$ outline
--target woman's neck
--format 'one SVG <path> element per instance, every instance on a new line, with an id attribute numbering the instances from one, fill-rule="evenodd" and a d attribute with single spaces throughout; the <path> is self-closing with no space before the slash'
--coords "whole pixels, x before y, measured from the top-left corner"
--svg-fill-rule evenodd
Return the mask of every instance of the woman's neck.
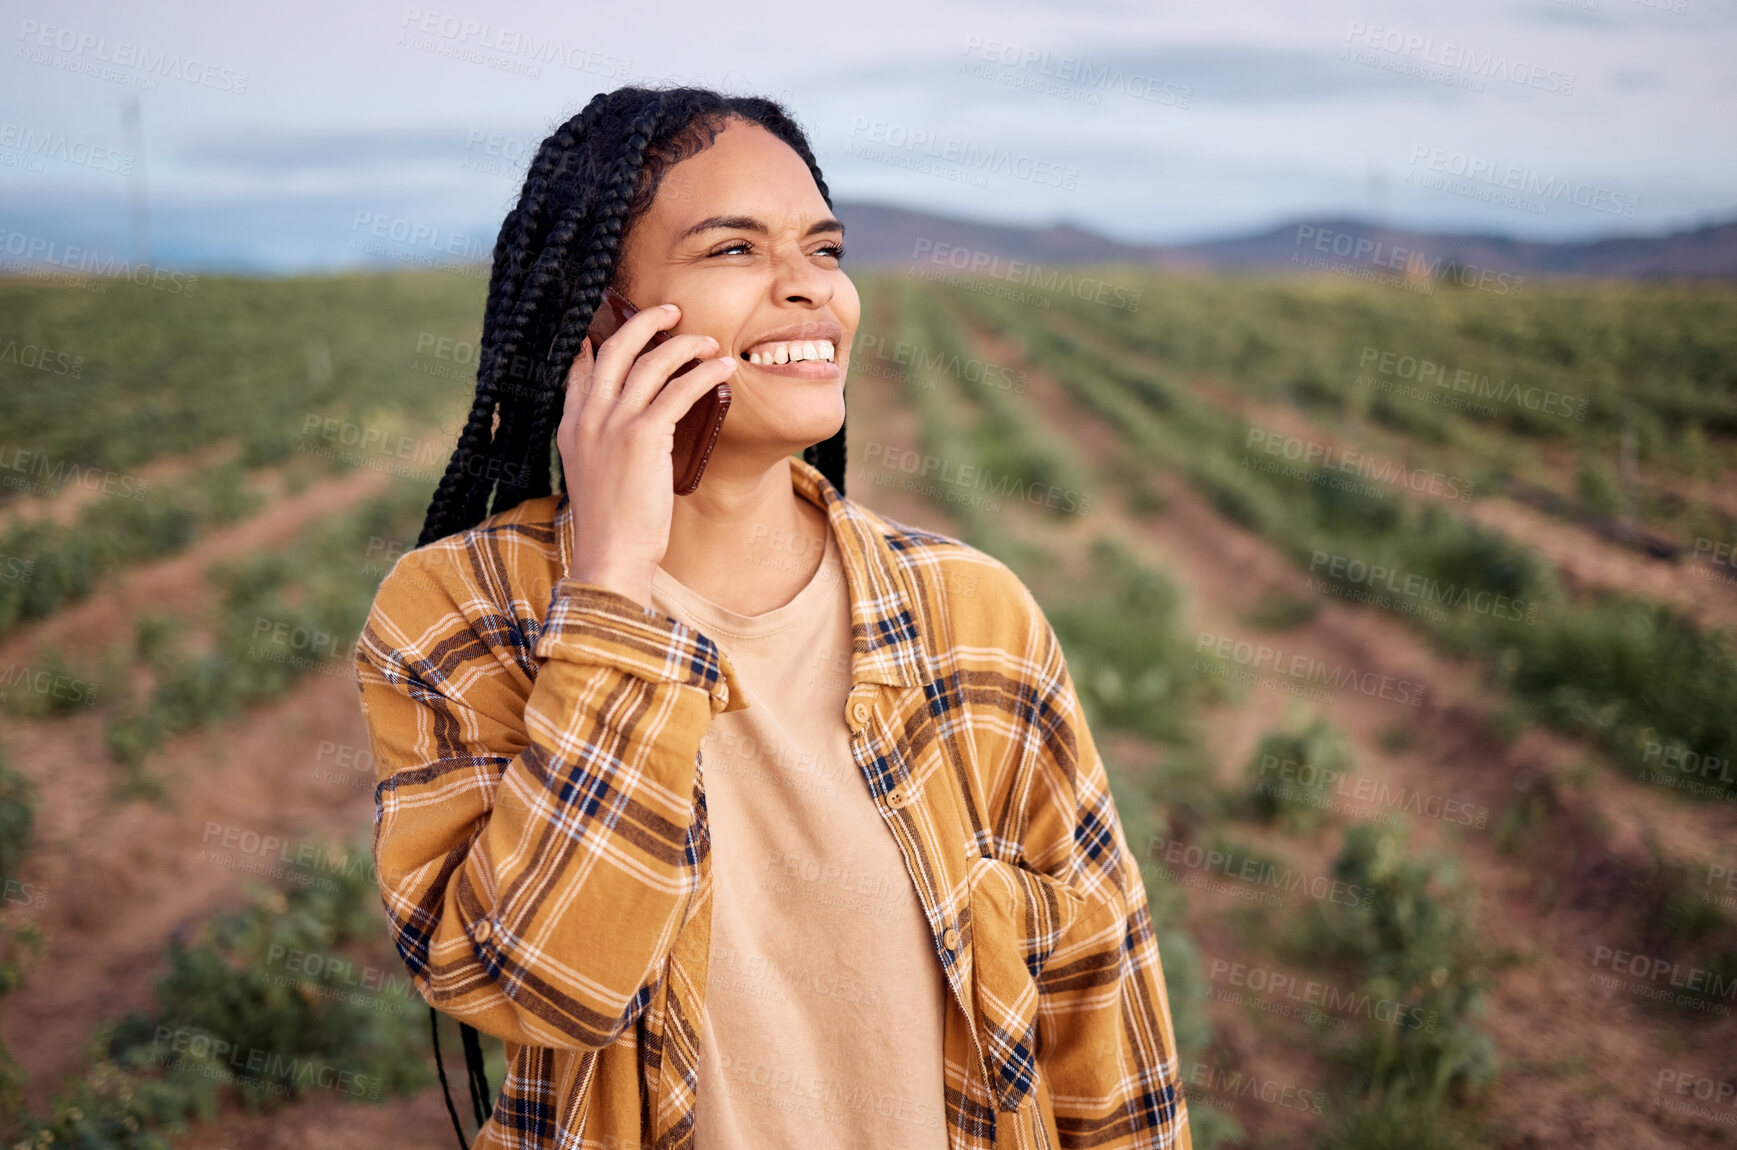
<path id="1" fill-rule="evenodd" d="M 660 566 L 673 578 L 713 604 L 749 617 L 783 606 L 811 581 L 820 566 L 829 527 L 825 513 L 794 490 L 787 457 L 762 470 L 717 469 L 717 457 L 709 463 L 701 484 L 692 495 L 675 498 L 669 547 Z"/>

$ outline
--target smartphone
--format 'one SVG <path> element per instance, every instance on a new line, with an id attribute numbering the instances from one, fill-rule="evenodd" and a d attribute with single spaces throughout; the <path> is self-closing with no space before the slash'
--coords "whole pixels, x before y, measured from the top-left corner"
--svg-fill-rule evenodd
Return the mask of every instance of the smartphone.
<path id="1" fill-rule="evenodd" d="M 691 494 L 698 486 L 731 400 L 730 384 L 725 380 L 699 398 L 681 418 L 674 429 L 673 468 L 675 494 Z M 612 287 L 605 287 L 603 300 L 588 330 L 593 352 L 639 309 Z M 668 330 L 657 330 L 644 350 L 650 350 L 671 338 Z M 671 380 L 700 365 L 702 361 L 696 357 L 672 372 Z"/>

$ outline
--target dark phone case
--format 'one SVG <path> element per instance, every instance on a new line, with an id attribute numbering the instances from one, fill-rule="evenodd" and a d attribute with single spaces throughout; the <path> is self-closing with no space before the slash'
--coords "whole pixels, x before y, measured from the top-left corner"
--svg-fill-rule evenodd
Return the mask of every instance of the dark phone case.
<path id="1" fill-rule="evenodd" d="M 714 446 L 731 399 L 729 384 L 725 380 L 699 398 L 681 418 L 674 429 L 673 464 L 675 494 L 691 494 L 697 487 Z M 588 330 L 594 356 L 598 346 L 613 334 L 638 308 L 612 288 L 605 288 L 603 301 Z M 659 330 L 652 337 L 645 350 L 658 346 L 671 338 L 669 331 Z M 671 374 L 672 380 L 702 363 L 699 359 L 692 359 Z"/>

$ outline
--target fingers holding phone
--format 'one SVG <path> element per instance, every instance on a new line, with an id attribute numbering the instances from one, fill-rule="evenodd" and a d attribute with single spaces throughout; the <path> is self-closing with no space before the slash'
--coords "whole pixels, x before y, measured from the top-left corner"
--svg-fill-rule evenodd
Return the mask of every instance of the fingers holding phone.
<path id="1" fill-rule="evenodd" d="M 588 335 L 569 370 L 563 416 L 556 436 L 572 511 L 574 578 L 607 587 L 649 606 L 652 572 L 667 552 L 675 489 L 674 449 L 677 423 L 706 394 L 734 373 L 735 356 L 713 356 L 719 345 L 711 336 L 692 334 L 668 336 L 662 344 L 640 354 L 656 334 L 678 322 L 680 311 L 668 306 L 649 308 L 632 315 L 594 350 Z M 693 358 L 699 365 L 679 371 Z"/>

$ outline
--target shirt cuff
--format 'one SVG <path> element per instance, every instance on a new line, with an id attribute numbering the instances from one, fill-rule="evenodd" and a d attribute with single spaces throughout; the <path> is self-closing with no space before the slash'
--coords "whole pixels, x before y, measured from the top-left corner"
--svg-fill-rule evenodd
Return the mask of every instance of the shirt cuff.
<path id="1" fill-rule="evenodd" d="M 556 656 L 569 661 L 615 667 L 651 681 L 662 681 L 703 688 L 711 697 L 713 714 L 745 708 L 747 703 L 733 687 L 734 675 L 721 651 L 707 635 L 664 613 L 645 606 L 616 591 L 566 578 L 556 583 L 534 653 L 542 661 Z"/>

